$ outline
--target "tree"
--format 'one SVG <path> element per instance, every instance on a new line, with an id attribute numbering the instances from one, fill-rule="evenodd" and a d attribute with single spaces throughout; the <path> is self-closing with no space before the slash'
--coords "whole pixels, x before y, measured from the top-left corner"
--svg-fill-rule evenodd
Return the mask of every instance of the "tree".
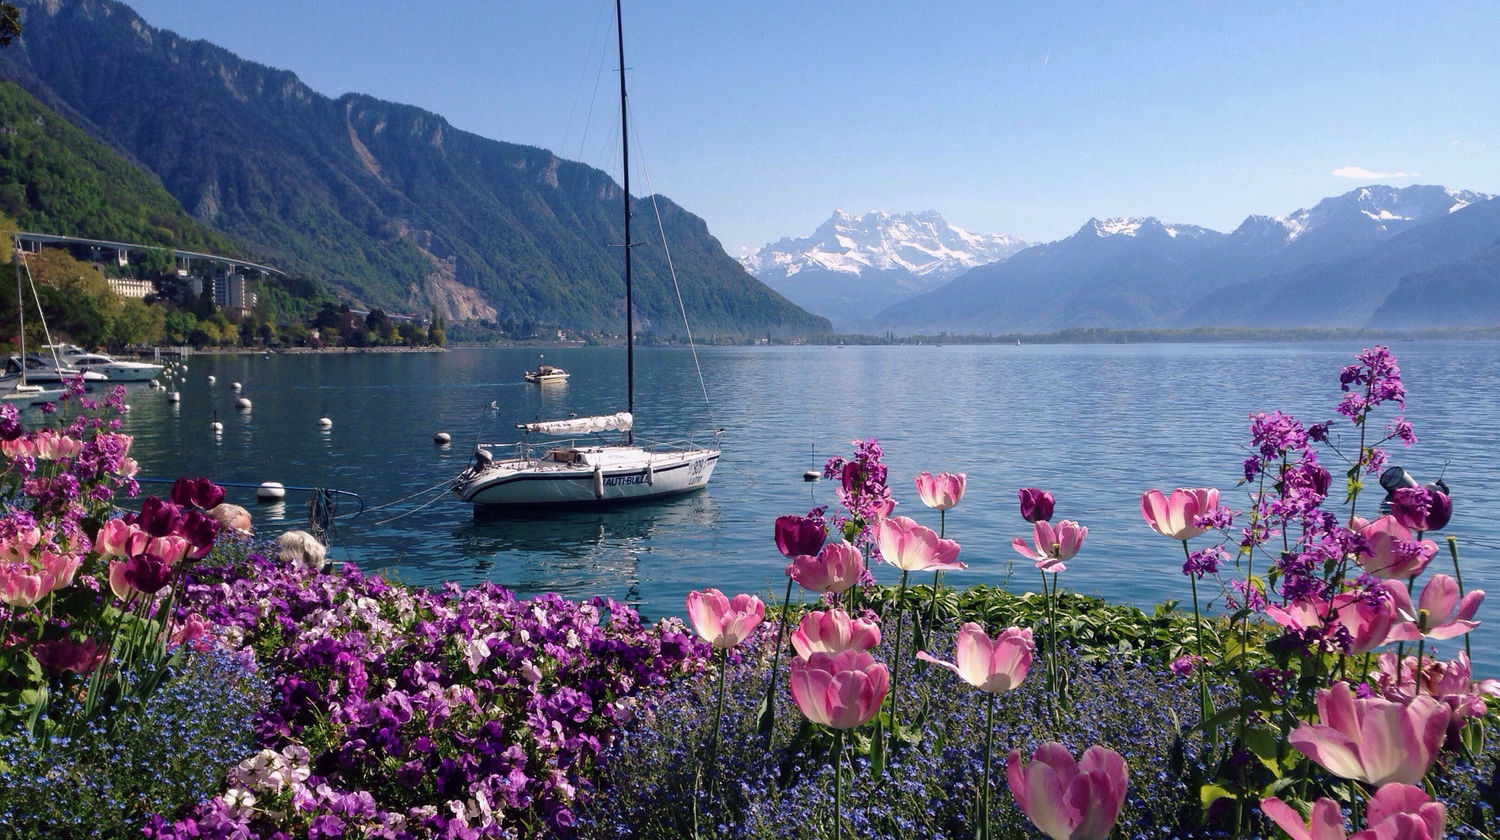
<path id="1" fill-rule="evenodd" d="M 172 344 L 180 344 L 189 342 L 189 337 L 197 328 L 198 323 L 197 319 L 192 313 L 185 310 L 175 309 L 164 313 L 164 340 Z"/>
<path id="2" fill-rule="evenodd" d="M 434 312 L 428 331 L 427 339 L 429 344 L 439 347 L 444 346 L 446 341 L 445 319 Z"/>
<path id="3" fill-rule="evenodd" d="M 161 341 L 165 333 L 167 314 L 162 307 L 147 304 L 143 300 L 131 298 L 123 301 L 110 333 L 110 346 L 118 347 L 153 345 Z"/>

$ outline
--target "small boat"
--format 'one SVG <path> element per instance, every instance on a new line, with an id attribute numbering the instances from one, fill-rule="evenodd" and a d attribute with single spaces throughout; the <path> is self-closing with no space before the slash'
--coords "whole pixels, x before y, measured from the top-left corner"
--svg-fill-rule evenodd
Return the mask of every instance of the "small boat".
<path id="1" fill-rule="evenodd" d="M 101 353 L 89 353 L 74 345 L 62 345 L 57 351 L 63 364 L 79 370 L 102 374 L 110 382 L 141 382 L 154 379 L 164 369 L 162 365 L 124 360 L 119 360 Z"/>
<path id="2" fill-rule="evenodd" d="M 568 372 L 561 368 L 546 364 L 540 364 L 536 370 L 527 371 L 524 375 L 526 381 L 540 384 L 566 381 L 569 376 Z"/>
<path id="3" fill-rule="evenodd" d="M 0 377 L 0 402 L 27 407 L 38 406 L 47 403 L 56 402 L 63 394 L 62 389 L 45 389 L 38 385 L 27 383 L 18 376 Z"/>
<path id="4" fill-rule="evenodd" d="M 516 444 L 515 454 L 498 460 L 489 447 L 505 444 L 478 444 L 472 464 L 454 480 L 451 491 L 459 501 L 485 507 L 616 503 L 663 497 L 702 489 L 708 482 L 720 456 L 716 433 L 714 446 L 701 446 L 690 440 L 649 446 L 637 445 L 634 436 L 634 373 L 631 248 L 623 248 L 627 356 L 626 411 L 606 415 L 517 424 L 526 439 Z M 630 187 L 624 78 L 623 31 L 617 0 L 616 11 L 620 55 L 624 241 L 630 243 Z M 527 381 L 545 382 L 543 371 L 554 371 L 558 381 L 568 375 L 555 367 L 541 365 Z M 538 445 L 531 443 L 532 434 L 559 438 L 557 442 Z M 605 440 L 600 434 L 618 432 L 622 438 Z"/>

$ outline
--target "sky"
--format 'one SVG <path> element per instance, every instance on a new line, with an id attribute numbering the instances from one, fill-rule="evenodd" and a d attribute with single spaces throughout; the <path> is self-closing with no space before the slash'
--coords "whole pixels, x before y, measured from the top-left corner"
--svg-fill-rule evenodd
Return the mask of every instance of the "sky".
<path id="1" fill-rule="evenodd" d="M 813 0 L 624 0 L 625 46 L 631 120 L 632 193 L 665 195 L 700 217 L 734 256 L 787 236 L 806 236 L 836 211 L 936 212 L 969 231 L 1048 242 L 1072 234 L 1092 217 L 1146 216 L 1230 231 L 1249 214 L 1284 215 L 1368 183 L 1431 184 L 1500 194 L 1500 63 L 1493 54 L 1500 4 L 1489 2 L 1394 3 L 1054 2 L 817 2 Z M 542 147 L 620 176 L 613 0 L 129 0 L 148 24 L 220 45 L 245 58 L 294 72 L 313 90 L 331 97 L 356 92 L 432 110 L 458 128 L 498 140 Z"/>

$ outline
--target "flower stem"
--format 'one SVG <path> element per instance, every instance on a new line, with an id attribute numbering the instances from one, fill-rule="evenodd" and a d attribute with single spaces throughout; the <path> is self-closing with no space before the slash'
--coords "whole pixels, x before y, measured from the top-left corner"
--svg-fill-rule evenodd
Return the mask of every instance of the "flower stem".
<path id="1" fill-rule="evenodd" d="M 720 726 L 724 708 L 728 650 L 724 649 L 721 653 L 717 705 L 711 736 L 711 744 L 709 752 L 709 762 L 710 796 L 717 780 L 717 753 L 720 737 Z"/>
<path id="2" fill-rule="evenodd" d="M 892 666 L 891 687 L 889 695 L 891 704 L 890 715 L 890 728 L 894 741 L 899 729 L 897 710 L 900 687 L 899 677 L 902 658 L 902 633 L 904 621 L 904 598 L 907 587 L 908 571 L 903 569 L 898 595 L 896 616 L 897 624 Z"/>
<path id="3" fill-rule="evenodd" d="M 979 840 L 990 840 L 990 818 L 991 776 L 994 732 L 993 721 L 996 694 L 992 692 L 988 696 L 986 723 L 986 738 L 984 788 L 981 800 L 981 810 L 979 822 Z"/>
<path id="4" fill-rule="evenodd" d="M 1206 671 L 1207 661 L 1203 653 L 1203 631 L 1197 586 L 1196 587 L 1197 574 L 1190 569 L 1188 573 L 1193 598 L 1196 648 L 1198 660 L 1195 670 L 1198 676 L 1201 712 L 1206 723 L 1211 711 L 1210 699 L 1206 679 Z M 1190 561 L 1191 555 L 1186 540 L 1181 540 L 1185 556 Z M 1211 744 L 1217 740 L 1213 733 L 1207 733 Z"/>
<path id="5" fill-rule="evenodd" d="M 767 685 L 765 703 L 765 711 L 759 722 L 760 733 L 769 746 L 774 722 L 774 702 L 779 663 L 786 632 L 790 606 L 790 597 L 793 580 L 789 575 L 783 602 L 782 613 L 773 654 L 773 661 Z"/>
<path id="6" fill-rule="evenodd" d="M 834 840 L 842 840 L 842 821 L 841 817 L 842 801 L 842 766 L 844 731 L 836 729 L 834 739 L 834 767 L 835 771 L 834 792 Z"/>
<path id="7" fill-rule="evenodd" d="M 1455 574 L 1455 579 L 1458 586 L 1460 599 L 1465 593 L 1460 568 L 1456 543 L 1456 537 L 1449 535 L 1446 540 L 1453 563 Z M 1470 639 L 1469 634 L 1464 634 L 1465 651 L 1466 655 L 1472 657 L 1470 646 Z"/>

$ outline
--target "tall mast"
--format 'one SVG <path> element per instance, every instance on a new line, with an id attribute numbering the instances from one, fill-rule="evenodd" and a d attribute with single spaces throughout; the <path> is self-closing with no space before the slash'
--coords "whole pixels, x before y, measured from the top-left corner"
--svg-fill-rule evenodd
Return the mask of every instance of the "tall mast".
<path id="1" fill-rule="evenodd" d="M 625 295 L 627 326 L 627 408 L 633 417 L 634 377 L 633 362 L 633 320 L 630 222 L 631 218 L 628 143 L 628 130 L 626 106 L 625 68 L 621 0 L 616 0 L 617 35 L 620 64 L 620 101 L 622 142 L 625 269 Z M 627 440 L 633 444 L 633 423 L 632 430 L 627 433 Z"/>

